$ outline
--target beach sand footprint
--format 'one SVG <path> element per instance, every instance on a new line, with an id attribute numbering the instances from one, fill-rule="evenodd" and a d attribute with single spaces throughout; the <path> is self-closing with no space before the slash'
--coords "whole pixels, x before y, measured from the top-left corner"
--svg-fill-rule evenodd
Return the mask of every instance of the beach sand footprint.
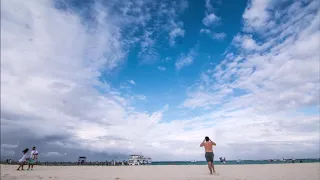
<path id="1" fill-rule="evenodd" d="M 60 179 L 58 177 L 54 176 L 49 176 L 49 179 Z"/>

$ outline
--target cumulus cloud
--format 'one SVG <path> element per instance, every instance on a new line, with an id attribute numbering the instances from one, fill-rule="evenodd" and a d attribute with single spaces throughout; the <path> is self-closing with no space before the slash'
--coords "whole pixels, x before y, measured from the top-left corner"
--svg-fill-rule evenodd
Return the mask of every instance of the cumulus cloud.
<path id="1" fill-rule="evenodd" d="M 157 68 L 159 69 L 157 70 L 164 71 L 166 70 L 166 68 L 162 66 L 158 66 Z"/>
<path id="2" fill-rule="evenodd" d="M 204 21 L 202 21 L 205 26 L 209 27 L 220 21 L 220 18 L 218 17 L 213 13 L 208 13 L 203 20 Z"/>
<path id="3" fill-rule="evenodd" d="M 223 40 L 226 36 L 226 34 L 222 32 L 223 33 L 217 33 L 213 32 L 212 33 L 210 29 L 202 29 L 201 28 L 200 33 L 205 34 L 209 36 L 213 39 L 218 40 Z"/>
<path id="4" fill-rule="evenodd" d="M 11 150 L 7 150 L 1 149 L 1 156 L 10 158 L 10 159 L 15 155 L 15 151 Z"/>
<path id="5" fill-rule="evenodd" d="M 319 60 L 320 38 L 319 21 L 320 15 L 318 7 L 319 1 L 294 2 L 290 4 L 283 4 L 276 6 L 270 1 L 251 1 L 245 11 L 243 16 L 245 24 L 242 32 L 235 36 L 233 41 L 227 51 L 224 60 L 219 64 L 203 73 L 199 81 L 194 84 L 188 91 L 188 98 L 183 102 L 183 107 L 194 108 L 200 107 L 211 110 L 208 116 L 214 121 L 215 138 L 223 143 L 222 147 L 217 148 L 218 153 L 225 151 L 230 152 L 230 148 L 234 146 L 240 147 L 243 151 L 238 153 L 239 158 L 257 153 L 266 149 L 274 156 L 283 157 L 305 156 L 316 157 L 319 152 L 319 111 L 306 111 L 305 109 L 319 108 L 320 67 Z M 269 10 L 276 12 L 271 14 Z"/>
<path id="6" fill-rule="evenodd" d="M 179 70 L 184 67 L 191 65 L 193 63 L 193 59 L 194 59 L 192 55 L 188 54 L 189 55 L 181 55 L 181 56 L 177 61 L 175 64 L 176 68 Z"/>
<path id="7" fill-rule="evenodd" d="M 3 157 L 11 158 L 15 155 L 15 151 L 14 151 L 18 146 L 18 144 L 1 144 L 1 157 Z M 4 160 L 2 158 L 0 159 Z"/>
<path id="8" fill-rule="evenodd" d="M 193 62 L 196 55 L 196 47 L 192 48 L 191 48 L 188 54 L 181 54 L 180 56 L 175 63 L 175 66 L 177 70 L 179 70 L 183 68 L 183 67 L 190 66 Z"/>
<path id="9" fill-rule="evenodd" d="M 211 34 L 211 30 L 209 29 L 200 29 L 200 33 L 207 34 Z"/>
<path id="10" fill-rule="evenodd" d="M 147 97 L 143 95 L 136 95 L 136 99 L 140 100 L 144 100 L 142 101 L 147 100 Z"/>
<path id="11" fill-rule="evenodd" d="M 218 32 L 213 32 L 212 30 L 208 29 L 207 28 L 212 28 L 214 24 L 215 25 L 221 21 L 221 18 L 217 16 L 216 15 L 213 11 L 213 7 L 210 1 L 211 0 L 206 0 L 205 3 L 205 9 L 206 11 L 204 19 L 203 18 L 202 23 L 207 27 L 205 28 L 207 29 L 202 29 L 201 28 L 200 33 L 208 35 L 210 37 L 215 40 L 223 40 L 226 36 L 226 34 L 222 32 L 216 33 Z M 217 3 L 218 1 L 214 2 Z"/>
<path id="12" fill-rule="evenodd" d="M 149 1 L 142 3 L 142 7 L 145 11 L 139 14 L 144 17 L 145 16 L 149 18 L 142 18 L 146 20 L 145 25 L 142 29 L 143 33 L 140 37 L 140 49 L 139 56 L 142 63 L 147 64 L 152 64 L 159 60 L 160 56 L 156 49 L 163 46 L 163 44 L 169 43 L 170 46 L 175 46 L 177 39 L 184 37 L 185 33 L 183 26 L 183 21 L 179 20 L 179 16 L 188 8 L 188 1 L 184 0 L 179 0 L 177 1 L 163 2 Z M 167 39 L 159 38 L 162 36 L 168 36 L 168 42 Z"/>
<path id="13" fill-rule="evenodd" d="M 213 9 L 213 7 L 211 3 L 211 0 L 205 0 L 205 7 L 207 10 L 208 11 L 212 11 Z"/>
<path id="14" fill-rule="evenodd" d="M 129 83 L 133 85 L 137 85 L 136 84 L 134 80 L 128 80 Z"/>
<path id="15" fill-rule="evenodd" d="M 176 44 L 176 39 L 180 37 L 180 38 L 184 37 L 185 33 L 185 31 L 183 28 L 183 23 L 182 21 L 178 19 L 179 15 L 185 11 L 188 7 L 188 1 L 184 0 L 180 1 L 176 1 L 181 3 L 179 4 L 178 5 L 175 1 L 171 2 L 173 3 L 173 7 L 179 7 L 178 9 L 179 11 L 176 10 L 176 8 L 169 9 L 169 13 L 166 13 L 169 15 L 169 19 L 170 25 L 168 26 L 169 28 L 169 43 L 172 47 L 173 46 Z"/>
<path id="16" fill-rule="evenodd" d="M 62 153 L 64 154 L 57 152 L 47 152 L 45 153 L 40 153 L 41 156 L 64 156 L 68 154 L 66 153 Z"/>
<path id="17" fill-rule="evenodd" d="M 264 27 L 268 22 L 269 18 L 271 18 L 271 13 L 270 8 L 273 3 L 271 3 L 276 1 L 270 0 L 250 0 L 248 6 L 247 6 L 243 15 L 244 16 L 242 16 L 246 24 L 245 23 L 245 28 L 250 29 L 260 29 Z"/>
<path id="18" fill-rule="evenodd" d="M 170 32 L 169 34 L 170 40 L 170 44 L 172 47 L 175 43 L 175 39 L 178 37 L 184 37 L 185 32 L 182 28 L 178 27 L 174 27 Z"/>
<path id="19" fill-rule="evenodd" d="M 156 39 L 152 37 L 155 32 L 153 31 L 148 32 L 150 31 L 145 30 L 144 33 L 141 38 L 141 42 L 140 44 L 141 50 L 139 53 L 140 59 L 141 57 L 141 62 L 148 64 L 153 63 L 158 60 L 159 55 L 156 50 L 154 46 L 155 46 L 157 40 Z"/>

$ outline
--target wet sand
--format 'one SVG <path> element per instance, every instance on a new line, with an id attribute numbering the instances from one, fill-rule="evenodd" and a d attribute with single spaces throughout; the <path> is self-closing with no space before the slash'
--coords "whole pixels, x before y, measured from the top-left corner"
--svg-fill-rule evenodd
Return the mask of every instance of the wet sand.
<path id="1" fill-rule="evenodd" d="M 257 165 L 222 165 L 216 166 L 216 170 L 220 175 L 209 175 L 207 167 L 202 165 L 170 166 L 165 165 L 163 166 L 35 166 L 34 171 L 16 171 L 17 166 L 9 165 L 1 165 L 1 180 L 209 180 L 213 179 L 218 180 L 320 180 L 320 163 L 297 163 L 295 164 L 279 164 Z"/>

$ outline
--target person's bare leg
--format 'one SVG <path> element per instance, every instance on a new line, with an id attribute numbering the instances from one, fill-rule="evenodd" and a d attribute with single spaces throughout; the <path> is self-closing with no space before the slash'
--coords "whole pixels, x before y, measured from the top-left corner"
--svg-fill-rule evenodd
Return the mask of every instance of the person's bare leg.
<path id="1" fill-rule="evenodd" d="M 212 167 L 211 162 L 208 162 L 208 166 L 210 173 L 211 175 L 212 173 Z"/>
<path id="2" fill-rule="evenodd" d="M 22 163 L 21 163 L 18 168 L 17 170 L 19 171 L 20 169 L 21 166 L 21 170 L 25 170 L 23 168 L 24 164 Z"/>
<path id="3" fill-rule="evenodd" d="M 216 173 L 214 166 L 214 162 L 211 162 L 211 167 L 213 171 L 213 173 Z"/>
<path id="4" fill-rule="evenodd" d="M 22 166 L 20 163 L 19 166 L 17 170 L 19 171 L 20 170 L 20 166 L 21 168 Z"/>

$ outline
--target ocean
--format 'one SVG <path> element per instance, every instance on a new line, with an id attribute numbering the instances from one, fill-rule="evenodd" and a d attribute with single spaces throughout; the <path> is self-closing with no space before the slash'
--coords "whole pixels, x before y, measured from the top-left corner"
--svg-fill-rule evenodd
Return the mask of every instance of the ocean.
<path id="1" fill-rule="evenodd" d="M 239 162 L 235 160 L 226 161 L 226 163 L 224 164 L 219 161 L 214 161 L 214 164 L 217 165 L 239 165 L 258 164 L 279 164 L 298 163 L 315 163 L 320 162 L 320 159 L 297 159 L 293 162 L 292 160 L 282 161 L 278 161 L 260 160 L 243 160 Z M 189 162 L 191 161 L 162 161 L 160 162 L 152 162 L 151 166 L 152 165 L 207 165 L 207 162 L 205 161 Z"/>

